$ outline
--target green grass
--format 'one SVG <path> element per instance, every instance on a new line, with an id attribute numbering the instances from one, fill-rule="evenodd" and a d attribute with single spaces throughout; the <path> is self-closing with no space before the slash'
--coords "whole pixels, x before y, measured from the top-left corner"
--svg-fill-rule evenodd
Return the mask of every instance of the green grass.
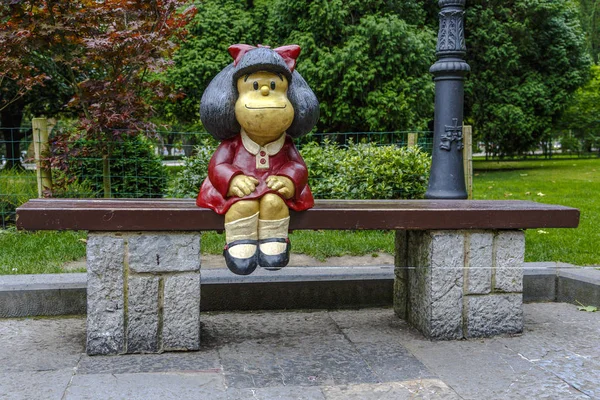
<path id="1" fill-rule="evenodd" d="M 526 231 L 526 261 L 557 261 L 580 265 L 600 264 L 600 158 L 592 159 L 544 160 L 502 162 L 474 161 L 474 199 L 516 199 L 563 205 L 580 209 L 581 219 L 579 229 L 534 229 Z"/>
<path id="2" fill-rule="evenodd" d="M 25 274 L 58 273 L 65 272 L 61 267 L 64 263 L 85 257 L 85 232 L 60 232 L 50 231 L 28 232 L 20 232 L 13 229 L 0 230 L 0 275 L 13 274 Z"/>
<path id="3" fill-rule="evenodd" d="M 0 170 L 0 229 L 6 224 L 14 223 L 14 213 L 16 208 L 30 199 L 37 197 L 37 183 L 35 173 L 31 171 L 9 170 Z"/>

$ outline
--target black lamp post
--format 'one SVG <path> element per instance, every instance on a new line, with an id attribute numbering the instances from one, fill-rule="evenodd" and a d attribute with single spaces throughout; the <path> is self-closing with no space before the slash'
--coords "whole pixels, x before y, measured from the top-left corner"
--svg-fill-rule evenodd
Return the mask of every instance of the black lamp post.
<path id="1" fill-rule="evenodd" d="M 429 199 L 467 199 L 467 194 L 465 184 L 462 152 L 463 146 L 462 128 L 463 122 L 464 90 L 464 77 L 471 69 L 464 59 L 466 49 L 464 35 L 464 8 L 466 0 L 439 0 L 440 12 L 440 23 L 436 54 L 438 59 L 429 71 L 434 75 L 435 89 L 434 138 L 431 171 L 428 188 L 425 197 Z"/>

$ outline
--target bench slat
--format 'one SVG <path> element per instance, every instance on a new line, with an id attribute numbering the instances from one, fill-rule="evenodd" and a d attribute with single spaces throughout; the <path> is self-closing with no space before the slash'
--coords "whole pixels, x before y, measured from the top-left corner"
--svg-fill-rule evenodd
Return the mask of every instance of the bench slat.
<path id="1" fill-rule="evenodd" d="M 568 207 L 524 201 L 426 200 L 319 200 L 313 209 L 299 213 L 292 213 L 290 230 L 403 230 L 492 229 L 569 228 L 578 227 L 580 210 Z M 198 231 L 223 229 L 223 218 L 210 210 L 196 207 L 194 200 L 188 199 L 32 199 L 17 209 L 17 228 L 29 230 L 79 230 L 102 231 Z"/>

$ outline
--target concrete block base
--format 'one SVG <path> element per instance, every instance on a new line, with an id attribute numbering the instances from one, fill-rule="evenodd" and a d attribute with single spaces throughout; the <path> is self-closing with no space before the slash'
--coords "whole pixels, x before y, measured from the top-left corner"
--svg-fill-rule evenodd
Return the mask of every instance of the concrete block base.
<path id="1" fill-rule="evenodd" d="M 523 329 L 522 307 L 524 248 L 524 233 L 520 231 L 396 231 L 396 257 L 394 295 L 394 308 L 397 315 L 417 328 L 429 339 L 448 340 L 520 333 Z"/>
<path id="2" fill-rule="evenodd" d="M 87 250 L 87 354 L 92 355 L 139 353 L 158 353 L 171 350 L 198 350 L 200 342 L 200 233 L 177 232 L 109 233 L 89 232 Z"/>

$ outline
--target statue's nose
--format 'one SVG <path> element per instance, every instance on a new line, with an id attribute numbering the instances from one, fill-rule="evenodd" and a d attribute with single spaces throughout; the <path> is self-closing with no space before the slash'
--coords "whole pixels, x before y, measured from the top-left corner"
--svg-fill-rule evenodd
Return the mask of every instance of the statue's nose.
<path id="1" fill-rule="evenodd" d="M 269 86 L 265 85 L 260 88 L 260 90 L 262 95 L 264 96 L 268 96 L 270 92 Z"/>

